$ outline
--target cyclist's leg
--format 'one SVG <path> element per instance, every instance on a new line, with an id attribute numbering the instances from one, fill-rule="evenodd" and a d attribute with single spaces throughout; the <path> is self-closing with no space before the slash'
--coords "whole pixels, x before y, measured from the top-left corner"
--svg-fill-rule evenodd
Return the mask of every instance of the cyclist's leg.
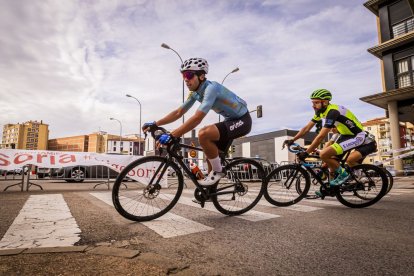
<path id="1" fill-rule="evenodd" d="M 330 146 L 324 149 L 320 152 L 320 157 L 322 161 L 326 163 L 330 171 L 330 172 L 334 172 L 339 166 L 339 163 L 337 159 L 332 157 L 334 157 L 338 154 L 334 147 Z"/>
<path id="2" fill-rule="evenodd" d="M 220 134 L 219 130 L 216 125 L 209 125 L 202 128 L 199 132 L 199 141 L 202 148 L 207 158 L 209 166 L 209 173 L 204 180 L 200 180 L 199 184 L 203 186 L 209 186 L 214 184 L 224 175 L 222 172 L 221 162 L 219 156 L 219 150 L 215 141 L 218 141 L 220 138 Z"/>
<path id="3" fill-rule="evenodd" d="M 344 136 L 330 147 L 335 150 L 337 155 L 343 154 L 344 152 L 349 151 L 363 144 L 366 138 L 366 132 L 361 132 L 354 136 Z M 346 171 L 345 169 L 340 166 L 336 169 L 335 174 L 337 175 L 335 179 L 331 181 L 330 182 L 330 186 L 336 186 L 340 185 L 346 181 L 349 177 L 349 175 Z"/>
<path id="4" fill-rule="evenodd" d="M 201 185 L 208 186 L 216 183 L 224 174 L 222 173 L 221 162 L 218 151 L 220 150 L 225 151 L 225 148 L 230 140 L 243 136 L 250 132 L 251 128 L 251 118 L 249 112 L 238 119 L 226 121 L 207 126 L 200 130 L 199 135 L 199 140 L 204 152 L 209 160 L 212 169 L 207 178 L 199 182 Z"/>
<path id="5" fill-rule="evenodd" d="M 355 148 L 353 152 L 348 156 L 347 163 L 350 167 L 352 167 L 356 165 L 361 164 L 365 158 L 367 156 L 372 153 L 377 151 L 377 145 L 375 141 L 373 141 L 366 144 L 363 144 Z"/>

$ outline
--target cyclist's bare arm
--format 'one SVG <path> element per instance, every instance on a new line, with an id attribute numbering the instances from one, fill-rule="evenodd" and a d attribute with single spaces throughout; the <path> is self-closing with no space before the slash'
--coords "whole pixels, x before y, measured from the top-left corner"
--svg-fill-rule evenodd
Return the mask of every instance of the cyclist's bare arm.
<path id="1" fill-rule="evenodd" d="M 316 138 L 313 140 L 311 144 L 306 151 L 309 153 L 311 153 L 318 147 L 328 134 L 331 130 L 330 128 L 323 127 Z"/>
<path id="2" fill-rule="evenodd" d="M 311 121 L 297 133 L 293 139 L 295 141 L 302 137 L 307 133 L 314 127 L 315 123 L 312 121 Z"/>
<path id="3" fill-rule="evenodd" d="M 207 114 L 199 110 L 198 109 L 195 113 L 195 114 L 185 121 L 185 123 L 170 133 L 175 137 L 179 137 L 195 128 L 199 125 L 206 115 Z"/>
<path id="4" fill-rule="evenodd" d="M 182 108 L 178 108 L 165 116 L 161 119 L 157 121 L 156 120 L 156 125 L 159 126 L 165 125 L 171 123 L 175 121 L 181 117 L 185 114 L 185 112 Z"/>

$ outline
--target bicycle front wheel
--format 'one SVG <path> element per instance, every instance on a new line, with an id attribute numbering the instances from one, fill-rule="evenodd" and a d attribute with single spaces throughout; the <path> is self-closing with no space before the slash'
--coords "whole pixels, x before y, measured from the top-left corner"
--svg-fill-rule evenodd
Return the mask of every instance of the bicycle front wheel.
<path id="1" fill-rule="evenodd" d="M 264 195 L 267 201 L 273 205 L 283 207 L 292 205 L 298 202 L 304 198 L 307 194 L 309 190 L 311 183 L 309 173 L 303 168 L 297 164 L 290 164 L 278 167 L 271 172 L 267 177 L 267 186 Z"/>
<path id="2" fill-rule="evenodd" d="M 226 215 L 240 215 L 252 209 L 258 202 L 263 194 L 265 187 L 265 173 L 261 165 L 257 162 L 251 159 L 242 158 L 231 162 L 225 167 L 226 175 L 219 182 L 213 192 L 217 194 L 212 197 L 212 201 L 217 210 Z"/>
<path id="3" fill-rule="evenodd" d="M 388 187 L 386 193 L 387 194 L 389 193 L 393 186 L 394 182 L 393 175 L 386 169 L 384 169 L 385 174 L 387 175 L 388 181 Z"/>
<path id="4" fill-rule="evenodd" d="M 155 219 L 165 214 L 174 207 L 182 193 L 184 180 L 180 169 L 176 164 L 163 157 L 157 156 L 148 156 L 137 160 L 128 165 L 118 176 L 114 184 L 112 192 L 112 198 L 115 209 L 124 217 L 131 220 L 141 222 Z"/>
<path id="5" fill-rule="evenodd" d="M 384 171 L 380 168 L 374 165 L 368 164 L 361 164 L 351 168 L 352 172 L 349 178 L 345 183 L 345 184 L 338 187 L 336 194 L 337 199 L 343 204 L 348 207 L 355 208 L 362 208 L 367 207 L 379 201 L 386 193 L 388 185 L 388 180 Z"/>

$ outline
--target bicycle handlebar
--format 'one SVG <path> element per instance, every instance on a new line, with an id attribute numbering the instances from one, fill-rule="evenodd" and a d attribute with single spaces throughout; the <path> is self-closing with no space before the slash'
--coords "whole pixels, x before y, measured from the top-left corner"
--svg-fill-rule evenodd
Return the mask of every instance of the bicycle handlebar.
<path id="1" fill-rule="evenodd" d="M 298 144 L 296 143 L 294 143 L 288 146 L 289 153 L 290 152 L 297 154 L 297 153 L 305 151 L 306 149 L 302 147 Z"/>

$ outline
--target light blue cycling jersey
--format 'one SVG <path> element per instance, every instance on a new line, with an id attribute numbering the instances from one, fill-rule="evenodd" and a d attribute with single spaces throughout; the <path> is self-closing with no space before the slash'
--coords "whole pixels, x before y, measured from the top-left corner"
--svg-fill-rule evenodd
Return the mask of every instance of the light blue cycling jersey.
<path id="1" fill-rule="evenodd" d="M 245 101 L 239 97 L 234 93 L 222 85 L 216 82 L 207 80 L 199 87 L 198 91 L 191 91 L 186 101 L 182 105 L 181 107 L 185 112 L 189 110 L 193 105 L 196 101 L 202 102 L 198 109 L 199 110 L 207 114 L 210 109 L 223 116 L 226 120 L 239 118 L 247 113 L 248 111 L 247 105 Z"/>

